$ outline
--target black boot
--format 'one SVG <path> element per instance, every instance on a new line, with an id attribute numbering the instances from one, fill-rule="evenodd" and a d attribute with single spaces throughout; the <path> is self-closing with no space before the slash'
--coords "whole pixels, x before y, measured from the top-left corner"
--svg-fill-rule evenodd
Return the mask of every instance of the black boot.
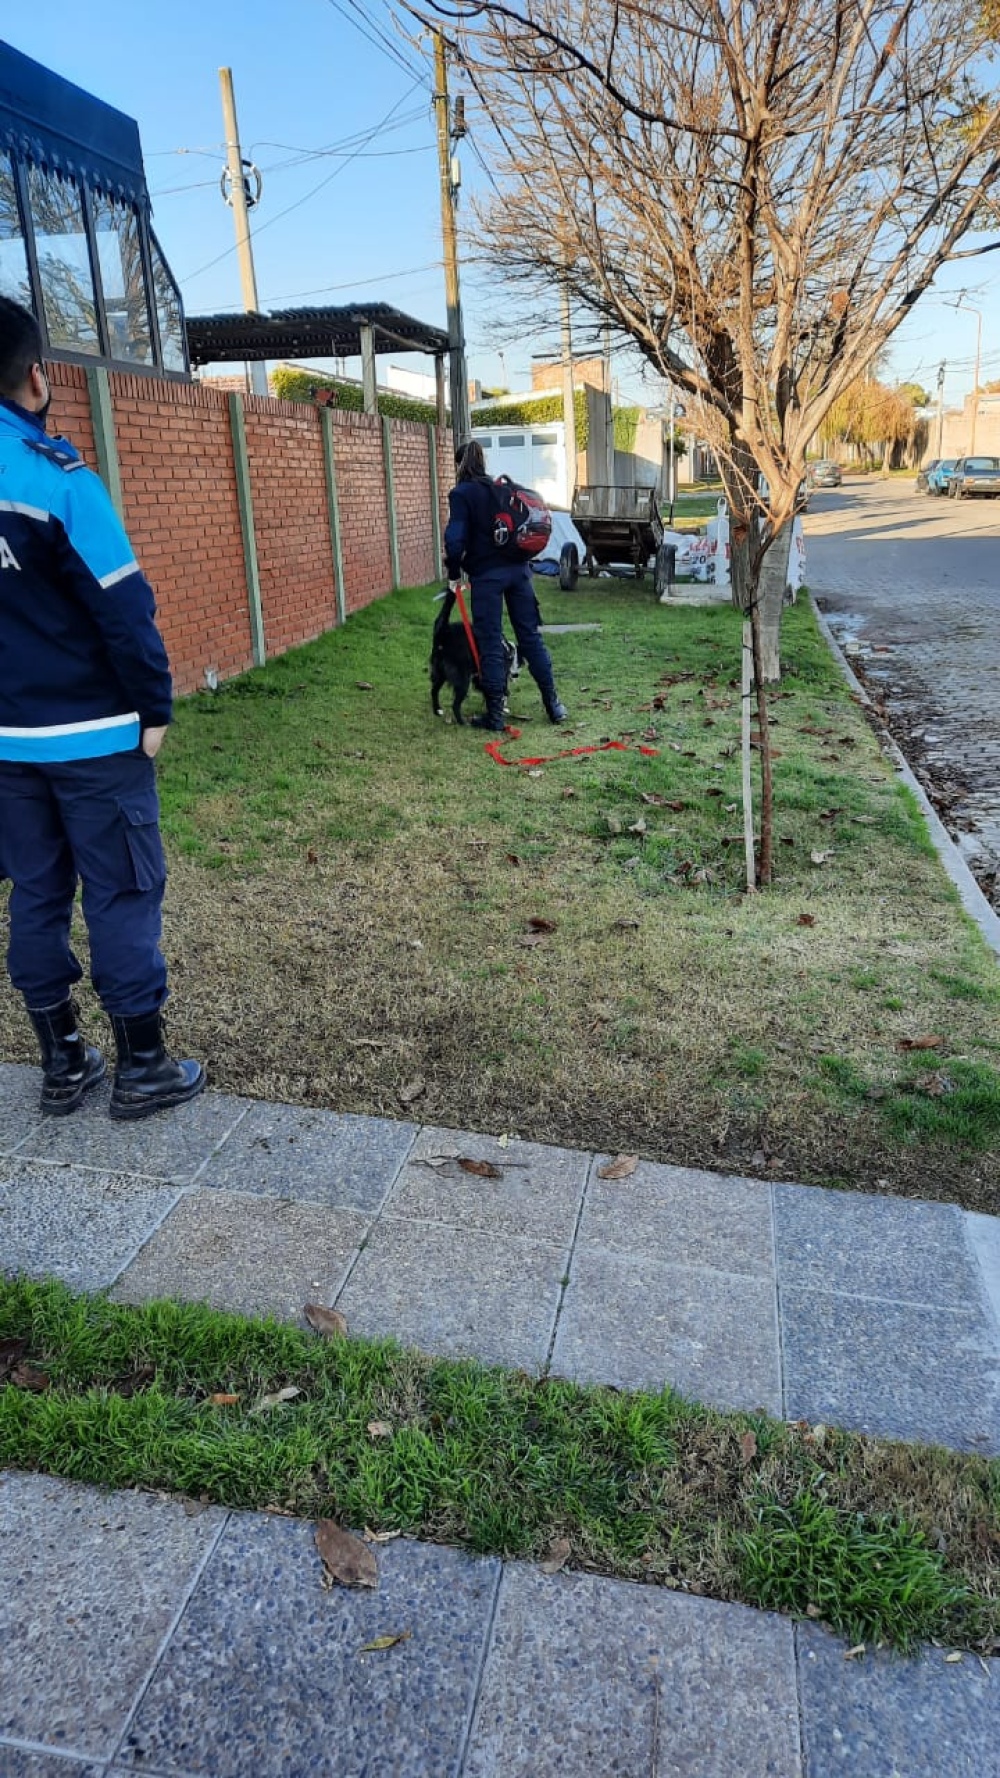
<path id="1" fill-rule="evenodd" d="M 103 1078 L 106 1072 L 104 1058 L 98 1049 L 85 1043 L 77 1028 L 76 1008 L 70 998 L 58 1005 L 42 1009 L 27 1009 L 40 1044 L 44 1073 L 40 1104 L 42 1112 L 49 1115 L 67 1115 L 77 1108 L 86 1092 Z"/>
<path id="2" fill-rule="evenodd" d="M 205 1086 L 207 1077 L 203 1065 L 193 1060 L 175 1061 L 168 1054 L 164 1044 L 161 1013 L 157 1011 L 138 1016 L 110 1015 L 118 1056 L 110 1104 L 110 1116 L 117 1119 L 139 1119 L 194 1098 Z"/>
<path id="3" fill-rule="evenodd" d="M 568 712 L 559 699 L 554 687 L 549 693 L 543 695 L 544 708 L 550 722 L 555 725 L 561 724 L 567 720 Z"/>
<path id="4" fill-rule="evenodd" d="M 486 712 L 471 719 L 471 726 L 496 732 L 502 732 L 506 726 L 506 719 L 504 709 L 504 694 L 502 690 L 484 693 Z"/>

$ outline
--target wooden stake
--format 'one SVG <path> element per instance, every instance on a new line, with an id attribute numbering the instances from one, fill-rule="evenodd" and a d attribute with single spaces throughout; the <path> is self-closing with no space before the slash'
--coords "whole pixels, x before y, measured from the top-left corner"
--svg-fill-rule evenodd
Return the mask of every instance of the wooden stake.
<path id="1" fill-rule="evenodd" d="M 751 695 L 753 679 L 752 662 L 752 635 L 750 622 L 744 622 L 742 632 L 742 681 L 741 702 L 742 724 L 742 785 L 747 891 L 749 895 L 756 891 L 756 867 L 752 799 L 751 760 Z"/>

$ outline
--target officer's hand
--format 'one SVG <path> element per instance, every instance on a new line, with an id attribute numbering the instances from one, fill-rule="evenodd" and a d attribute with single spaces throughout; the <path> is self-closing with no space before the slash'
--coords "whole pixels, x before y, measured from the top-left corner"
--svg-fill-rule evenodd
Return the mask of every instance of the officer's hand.
<path id="1" fill-rule="evenodd" d="M 463 583 L 459 577 L 455 579 L 449 579 L 448 585 L 449 589 L 452 593 L 457 593 Z"/>
<path id="2" fill-rule="evenodd" d="M 154 728 L 148 728 L 143 731 L 141 744 L 143 751 L 147 757 L 154 758 L 158 751 L 167 732 L 166 726 Z"/>

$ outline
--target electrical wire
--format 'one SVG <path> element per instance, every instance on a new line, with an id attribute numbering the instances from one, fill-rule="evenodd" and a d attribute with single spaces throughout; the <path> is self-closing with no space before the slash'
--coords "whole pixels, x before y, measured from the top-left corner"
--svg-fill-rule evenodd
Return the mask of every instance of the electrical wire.
<path id="1" fill-rule="evenodd" d="M 385 34 L 357 0 L 347 0 L 346 8 L 339 0 L 327 0 L 327 4 L 375 48 L 380 50 L 400 69 L 418 80 L 419 84 L 431 88 L 427 70 L 420 74 L 398 46 Z"/>
<path id="2" fill-rule="evenodd" d="M 360 152 L 359 148 L 308 192 L 255 229 L 255 239 L 266 230 L 312 199 L 344 170 Z M 398 99 L 377 125 L 373 126 L 365 139 L 364 145 L 376 137 L 420 83 L 416 82 Z M 181 276 L 181 283 L 189 283 L 237 251 L 235 243 L 191 273 Z"/>

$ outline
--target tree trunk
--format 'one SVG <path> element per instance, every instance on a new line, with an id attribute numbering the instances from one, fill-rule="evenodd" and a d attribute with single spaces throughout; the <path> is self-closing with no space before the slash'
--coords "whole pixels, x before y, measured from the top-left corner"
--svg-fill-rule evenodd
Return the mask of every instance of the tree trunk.
<path id="1" fill-rule="evenodd" d="M 755 598 L 751 603 L 750 610 L 759 747 L 761 763 L 761 821 L 758 883 L 762 888 L 771 884 L 773 873 L 773 774 L 769 720 L 763 673 L 761 613 L 759 600 Z"/>
<path id="2" fill-rule="evenodd" d="M 769 547 L 761 565 L 757 595 L 760 611 L 760 633 L 761 667 L 765 684 L 780 681 L 780 626 L 788 578 L 788 571 L 793 521 L 786 521 Z"/>
<path id="3" fill-rule="evenodd" d="M 730 521 L 730 568 L 732 587 L 732 602 L 735 608 L 745 612 L 749 610 L 753 592 L 753 585 L 749 530 L 738 522 L 731 512 Z"/>

